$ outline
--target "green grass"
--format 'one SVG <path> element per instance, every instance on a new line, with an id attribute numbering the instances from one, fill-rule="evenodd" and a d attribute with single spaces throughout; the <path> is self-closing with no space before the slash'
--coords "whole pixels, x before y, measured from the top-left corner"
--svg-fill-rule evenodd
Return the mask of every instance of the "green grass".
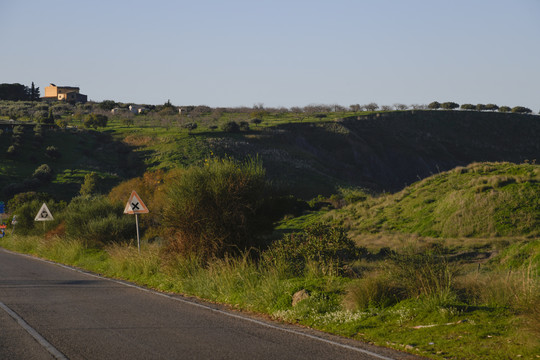
<path id="1" fill-rule="evenodd" d="M 366 233 L 401 233 L 429 237 L 455 238 L 464 237 L 540 236 L 540 166 L 533 164 L 489 163 L 478 163 L 437 174 L 411 185 L 398 193 L 376 197 L 347 207 L 328 215 L 343 223 L 357 234 Z"/>
<path id="2" fill-rule="evenodd" d="M 0 246 L 84 268 L 111 277 L 125 279 L 162 291 L 177 292 L 217 302 L 229 304 L 235 308 L 264 313 L 277 320 L 301 324 L 325 331 L 436 359 L 504 359 L 513 358 L 536 359 L 540 352 L 539 336 L 533 330 L 537 327 L 539 319 L 534 320 L 527 309 L 535 309 L 540 300 L 530 300 L 529 307 L 516 307 L 513 299 L 507 304 L 484 304 L 470 305 L 452 296 L 445 298 L 422 297 L 407 299 L 386 307 L 371 307 L 353 310 L 346 299 L 351 288 L 356 286 L 356 280 L 339 276 L 321 276 L 316 264 L 311 265 L 302 276 L 291 277 L 283 267 L 256 263 L 247 256 L 215 260 L 206 265 L 196 258 L 175 257 L 162 252 L 159 245 L 143 243 L 142 251 L 139 255 L 135 246 L 112 245 L 102 249 L 86 249 L 81 242 L 69 239 L 8 236 L 0 240 Z M 538 242 L 524 242 L 519 248 L 508 247 L 500 259 L 515 258 L 513 254 L 530 251 L 533 257 L 538 257 Z M 293 294 L 300 290 L 307 290 L 311 296 L 294 307 L 291 304 Z M 491 281 L 501 281 L 508 275 L 491 272 Z M 527 289 L 539 289 L 537 277 Z M 525 274 L 521 268 L 514 270 L 516 274 Z M 502 292 L 512 289 L 503 287 Z M 376 266 L 384 266 L 384 261 Z"/>

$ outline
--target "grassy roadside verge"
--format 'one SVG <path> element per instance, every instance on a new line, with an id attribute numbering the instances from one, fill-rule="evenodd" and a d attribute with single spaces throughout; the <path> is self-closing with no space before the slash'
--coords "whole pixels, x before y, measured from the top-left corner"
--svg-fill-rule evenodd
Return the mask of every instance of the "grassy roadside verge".
<path id="1" fill-rule="evenodd" d="M 507 289 L 503 283 L 499 284 L 500 294 L 492 297 L 491 304 L 472 306 L 463 304 L 451 297 L 430 297 L 404 300 L 391 306 L 371 306 L 357 311 L 347 305 L 358 295 L 352 289 L 371 289 L 370 294 L 378 292 L 376 282 L 364 287 L 355 286 L 362 280 L 322 274 L 318 266 L 309 266 L 301 276 L 291 277 L 283 267 L 257 264 L 247 257 L 221 259 L 204 266 L 197 258 L 188 259 L 166 256 L 156 244 L 144 245 L 140 256 L 135 248 L 125 245 L 114 245 L 101 249 L 86 249 L 80 241 L 63 238 L 24 237 L 15 235 L 0 239 L 0 246 L 15 251 L 22 252 L 92 271 L 109 277 L 125 279 L 157 290 L 181 293 L 212 301 L 229 304 L 236 308 L 267 314 L 276 319 L 309 326 L 314 328 L 435 359 L 506 359 L 510 358 L 535 359 L 540 358 L 540 347 L 537 328 L 525 314 L 495 299 L 518 294 Z M 506 274 L 507 285 L 527 282 L 527 272 L 516 271 Z M 291 303 L 293 295 L 300 290 L 306 290 L 310 296 L 293 307 Z M 501 255 L 508 258 L 513 257 L 511 249 Z"/>

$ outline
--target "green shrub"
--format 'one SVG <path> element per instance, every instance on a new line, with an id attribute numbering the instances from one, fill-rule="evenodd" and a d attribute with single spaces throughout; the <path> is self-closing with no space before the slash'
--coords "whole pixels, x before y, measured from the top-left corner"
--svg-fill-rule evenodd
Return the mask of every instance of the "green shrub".
<path id="1" fill-rule="evenodd" d="M 265 252 L 265 259 L 270 262 L 277 263 L 284 263 L 289 264 L 289 270 L 298 275 L 302 274 L 306 269 L 309 263 L 316 263 L 324 275 L 337 274 L 342 273 L 344 262 L 359 258 L 361 253 L 361 249 L 356 248 L 354 242 L 348 238 L 343 228 L 322 223 L 318 223 L 304 229 L 304 231 L 285 235 L 283 238 L 273 243 L 269 249 Z"/>
<path id="2" fill-rule="evenodd" d="M 7 155 L 11 157 L 17 155 L 18 151 L 18 147 L 12 145 L 8 147 L 7 151 Z"/>
<path id="3" fill-rule="evenodd" d="M 239 124 L 239 129 L 242 131 L 248 131 L 250 130 L 249 123 L 246 121 L 241 121 Z"/>
<path id="4" fill-rule="evenodd" d="M 61 155 L 57 147 L 53 146 L 48 146 L 46 149 L 46 155 L 51 158 L 54 159 L 58 159 Z"/>
<path id="5" fill-rule="evenodd" d="M 196 253 L 205 258 L 216 256 L 221 257 L 225 254 L 263 244 L 258 236 L 272 229 L 272 219 L 268 216 L 265 206 L 271 194 L 270 189 L 265 179 L 265 171 L 260 160 L 249 160 L 243 163 L 238 163 L 232 160 L 207 160 L 203 166 L 192 166 L 180 178 L 173 180 L 168 189 L 169 204 L 164 210 L 164 221 L 174 234 L 169 243 L 171 251 L 182 253 Z"/>
<path id="6" fill-rule="evenodd" d="M 124 206 L 120 203 L 113 203 L 105 197 L 101 196 L 86 196 L 74 198 L 65 210 L 63 215 L 66 231 L 66 235 L 76 238 L 84 240 L 87 246 L 91 247 L 111 243 L 119 243 L 126 242 L 135 237 L 135 223 L 133 216 L 123 215 Z"/>
<path id="7" fill-rule="evenodd" d="M 52 170 L 49 165 L 45 164 L 41 164 L 38 168 L 37 167 L 33 174 L 33 178 L 35 178 L 42 182 L 48 182 L 52 180 L 53 175 Z"/>
<path id="8" fill-rule="evenodd" d="M 231 121 L 227 122 L 222 126 L 222 130 L 225 132 L 235 133 L 240 132 L 240 128 L 239 124 L 234 121 Z"/>

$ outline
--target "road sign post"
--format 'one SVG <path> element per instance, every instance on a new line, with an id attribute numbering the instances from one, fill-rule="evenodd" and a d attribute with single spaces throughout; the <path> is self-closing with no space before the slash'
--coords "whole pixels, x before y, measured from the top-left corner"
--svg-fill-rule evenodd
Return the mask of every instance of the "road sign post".
<path id="1" fill-rule="evenodd" d="M 128 201 L 124 210 L 124 214 L 134 214 L 136 221 L 136 227 L 137 239 L 138 251 L 140 254 L 140 240 L 138 220 L 138 214 L 147 213 L 149 212 L 149 210 L 136 192 L 137 191 L 132 191 L 131 195 Z"/>
<path id="2" fill-rule="evenodd" d="M 12 226 L 12 230 L 11 235 L 13 235 L 14 229 L 18 222 L 17 217 L 17 215 L 13 215 L 12 222 L 11 221 Z"/>

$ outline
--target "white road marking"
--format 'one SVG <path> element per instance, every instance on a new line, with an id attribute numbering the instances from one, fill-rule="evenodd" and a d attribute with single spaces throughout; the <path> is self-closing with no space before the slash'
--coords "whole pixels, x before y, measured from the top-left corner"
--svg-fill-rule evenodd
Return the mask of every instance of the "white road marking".
<path id="1" fill-rule="evenodd" d="M 51 344 L 17 314 L 6 305 L 0 301 L 0 307 L 7 313 L 26 331 L 42 346 L 54 357 L 59 360 L 68 360 L 68 358 L 64 355 Z"/>
<path id="2" fill-rule="evenodd" d="M 182 298 L 173 296 L 153 290 L 119 280 L 107 278 L 96 274 L 66 265 L 24 254 L 13 252 L 8 250 L 2 249 L 4 251 L 12 254 L 26 257 L 58 266 L 76 272 L 100 279 L 113 282 L 125 286 L 134 288 L 146 292 L 197 307 L 205 309 L 231 317 L 250 322 L 255 323 L 261 326 L 294 334 L 300 336 L 305 337 L 339 347 L 366 354 L 379 359 L 386 360 L 397 360 L 370 351 L 330 340 L 314 335 L 309 334 L 299 331 L 285 328 L 270 324 L 259 320 L 233 313 L 228 312 Z"/>

